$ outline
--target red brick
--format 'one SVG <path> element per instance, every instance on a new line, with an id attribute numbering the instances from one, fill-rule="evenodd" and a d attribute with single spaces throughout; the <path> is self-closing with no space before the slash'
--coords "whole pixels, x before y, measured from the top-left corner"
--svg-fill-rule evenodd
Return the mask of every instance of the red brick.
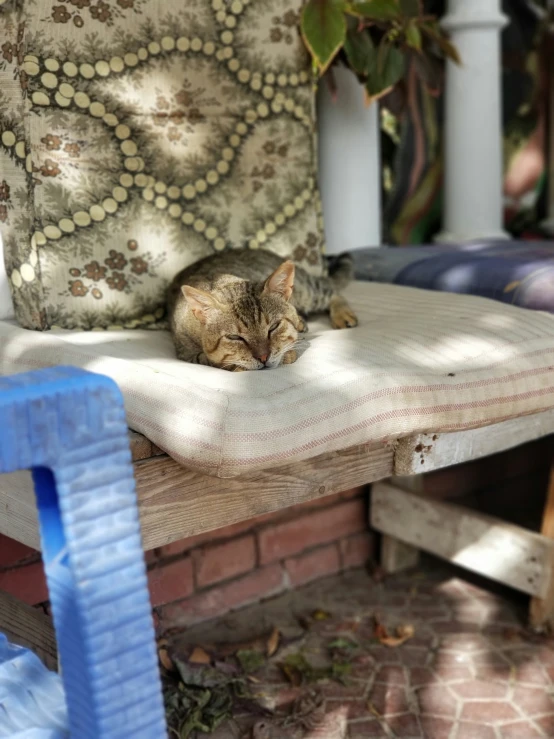
<path id="1" fill-rule="evenodd" d="M 285 560 L 284 565 L 289 576 L 292 587 L 296 587 L 312 581 L 318 578 L 338 572 L 340 569 L 340 558 L 338 548 L 336 544 L 331 544 L 317 549 L 305 554 Z"/>
<path id="2" fill-rule="evenodd" d="M 178 626 L 186 626 L 224 614 L 230 611 L 268 597 L 276 595 L 285 590 L 286 586 L 285 573 L 279 564 L 274 565 L 256 570 L 240 578 L 198 594 L 177 603 L 172 603 L 159 609 L 161 627 L 162 631 Z"/>
<path id="3" fill-rule="evenodd" d="M 1 534 L 0 535 L 0 567 L 7 567 L 37 554 L 36 550 L 33 549 L 15 540 Z"/>
<path id="4" fill-rule="evenodd" d="M 148 573 L 148 579 L 152 606 L 162 605 L 191 595 L 194 589 L 193 580 L 193 573 L 192 562 L 190 558 L 185 558 L 168 564 L 153 568 Z"/>
<path id="5" fill-rule="evenodd" d="M 375 538 L 373 532 L 364 532 L 341 540 L 339 544 L 341 556 L 342 568 L 345 569 L 364 566 L 370 560 L 374 557 L 375 551 Z"/>
<path id="6" fill-rule="evenodd" d="M 49 597 L 43 566 L 41 561 L 14 568 L 0 573 L 0 591 L 5 591 L 25 602 L 28 604 L 33 605 L 47 601 Z"/>
<path id="7" fill-rule="evenodd" d="M 245 573 L 255 568 L 257 560 L 255 539 L 254 535 L 250 534 L 215 546 L 201 548 L 192 552 L 192 558 L 195 570 L 197 587 L 201 588 Z"/>
<path id="8" fill-rule="evenodd" d="M 204 533 L 182 539 L 167 545 L 160 547 L 158 554 L 159 559 L 163 559 L 182 554 L 202 545 L 225 539 L 230 539 L 252 529 L 255 525 L 257 519 L 250 519 L 250 520 L 237 523 Z"/>
<path id="9" fill-rule="evenodd" d="M 304 550 L 320 544 L 324 544 L 361 531 L 367 527 L 367 518 L 365 501 L 361 499 L 354 499 L 295 519 L 266 528 L 259 532 L 260 558 L 262 564 L 294 555 Z"/>

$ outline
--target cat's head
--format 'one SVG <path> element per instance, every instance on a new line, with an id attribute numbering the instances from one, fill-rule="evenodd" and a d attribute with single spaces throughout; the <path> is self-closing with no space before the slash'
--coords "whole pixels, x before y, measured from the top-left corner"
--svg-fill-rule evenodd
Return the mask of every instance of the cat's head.
<path id="1" fill-rule="evenodd" d="M 245 370 L 253 370 L 277 367 L 281 362 L 285 353 L 293 348 L 298 339 L 298 317 L 295 309 L 290 303 L 294 282 L 294 265 L 289 260 L 278 267 L 263 284 L 255 284 L 245 281 L 238 281 L 222 289 L 209 292 L 185 285 L 181 288 L 189 306 L 201 325 L 203 350 L 212 365 L 225 369 L 232 369 L 235 365 Z"/>

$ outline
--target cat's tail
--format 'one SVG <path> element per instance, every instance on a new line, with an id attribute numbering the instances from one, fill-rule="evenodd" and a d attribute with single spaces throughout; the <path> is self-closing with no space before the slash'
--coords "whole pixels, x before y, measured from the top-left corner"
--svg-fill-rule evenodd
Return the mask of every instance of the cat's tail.
<path id="1" fill-rule="evenodd" d="M 338 292 L 343 289 L 353 280 L 354 269 L 353 260 L 351 254 L 347 252 L 340 253 L 342 254 L 327 256 L 326 259 L 329 278 Z"/>

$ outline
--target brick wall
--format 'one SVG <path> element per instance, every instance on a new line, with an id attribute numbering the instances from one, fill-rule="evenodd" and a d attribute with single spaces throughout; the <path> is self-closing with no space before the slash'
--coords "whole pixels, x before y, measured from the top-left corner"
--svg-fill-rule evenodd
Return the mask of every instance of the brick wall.
<path id="1" fill-rule="evenodd" d="M 374 537 L 368 530 L 367 492 L 365 488 L 357 488 L 346 492 L 293 507 L 279 513 L 267 515 L 162 547 L 148 554 L 150 592 L 161 630 L 190 624 L 216 616 L 277 594 L 321 577 L 365 564 L 374 554 Z"/>
<path id="2" fill-rule="evenodd" d="M 367 488 L 360 487 L 346 492 L 289 508 L 279 513 L 267 515 L 173 543 L 147 553 L 148 577 L 152 603 L 161 630 L 205 620 L 322 577 L 350 568 L 364 565 L 374 554 L 374 537 L 368 529 Z M 39 553 L 0 534 L 0 590 L 5 590 L 32 605 L 47 604 L 48 595 Z"/>

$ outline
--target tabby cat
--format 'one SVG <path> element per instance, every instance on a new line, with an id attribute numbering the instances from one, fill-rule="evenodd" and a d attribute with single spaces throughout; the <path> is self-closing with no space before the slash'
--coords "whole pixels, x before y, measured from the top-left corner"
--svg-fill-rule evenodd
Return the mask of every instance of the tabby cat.
<path id="1" fill-rule="evenodd" d="M 304 319 L 311 313 L 329 311 L 331 323 L 336 329 L 357 326 L 357 319 L 352 309 L 338 291 L 350 281 L 352 273 L 351 257 L 346 254 L 329 259 L 329 277 L 314 277 L 289 261 L 283 262 L 279 256 L 264 250 L 237 249 L 214 254 L 182 270 L 171 283 L 168 296 L 168 317 L 178 358 L 184 361 L 212 366 L 231 371 L 257 370 L 296 362 L 299 334 L 308 330 Z"/>

